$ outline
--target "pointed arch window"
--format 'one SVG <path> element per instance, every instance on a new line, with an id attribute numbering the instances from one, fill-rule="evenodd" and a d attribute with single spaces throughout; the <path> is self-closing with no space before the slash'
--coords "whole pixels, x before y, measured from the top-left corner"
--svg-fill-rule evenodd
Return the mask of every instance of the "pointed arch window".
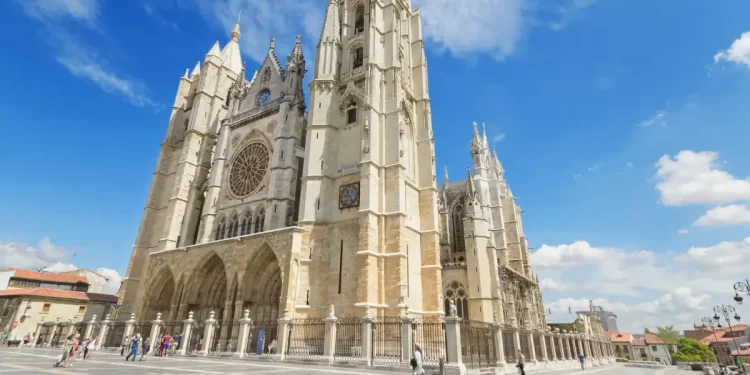
<path id="1" fill-rule="evenodd" d="M 468 296 L 464 287 L 460 282 L 454 281 L 447 286 L 444 295 L 444 305 L 446 316 L 450 316 L 450 302 L 454 301 L 456 305 L 457 313 L 458 318 L 469 319 Z"/>
<path id="2" fill-rule="evenodd" d="M 263 72 L 261 79 L 261 83 L 263 84 L 269 82 L 270 80 L 271 75 L 270 68 L 268 67 L 266 67 Z"/>
<path id="3" fill-rule="evenodd" d="M 257 233 L 262 232 L 264 229 L 264 225 L 265 213 L 264 209 L 261 208 L 255 218 L 254 232 Z"/>
<path id="4" fill-rule="evenodd" d="M 454 254 L 459 253 L 465 252 L 465 244 L 464 235 L 463 218 L 465 212 L 463 198 L 461 202 L 460 202 L 454 207 L 452 212 L 451 223 L 453 235 L 452 241 Z"/>
<path id="5" fill-rule="evenodd" d="M 357 122 L 357 101 L 353 99 L 348 102 L 346 109 L 347 123 L 348 124 L 353 124 Z"/>
<path id="6" fill-rule="evenodd" d="M 223 216 L 219 221 L 219 223 L 216 228 L 215 236 L 215 240 L 220 240 L 224 238 L 224 234 L 226 227 L 226 220 Z"/>
<path id="7" fill-rule="evenodd" d="M 271 99 L 271 95 L 269 90 L 268 89 L 264 89 L 258 94 L 257 101 L 257 106 L 262 107 L 270 103 Z"/>
<path id="8" fill-rule="evenodd" d="M 252 214 L 250 211 L 246 211 L 243 215 L 241 233 L 241 235 L 246 235 L 251 233 Z"/>
<path id="9" fill-rule="evenodd" d="M 364 46 L 360 44 L 351 49 L 351 53 L 352 69 L 355 69 L 363 66 L 364 54 Z"/>
<path id="10" fill-rule="evenodd" d="M 354 17 L 355 20 L 354 25 L 354 35 L 357 35 L 364 32 L 364 5 L 360 3 L 356 8 L 355 10 Z"/>
<path id="11" fill-rule="evenodd" d="M 228 237 L 234 237 L 238 236 L 239 232 L 239 222 L 237 214 L 234 214 L 229 225 L 229 230 Z"/>

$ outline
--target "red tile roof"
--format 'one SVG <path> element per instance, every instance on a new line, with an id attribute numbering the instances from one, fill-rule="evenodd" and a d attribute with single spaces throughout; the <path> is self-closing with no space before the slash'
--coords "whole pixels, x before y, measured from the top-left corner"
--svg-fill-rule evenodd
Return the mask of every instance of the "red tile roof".
<path id="1" fill-rule="evenodd" d="M 637 346 L 646 346 L 646 342 L 644 338 L 634 338 L 631 342 L 632 345 Z"/>
<path id="2" fill-rule="evenodd" d="M 51 298 L 55 298 L 75 300 L 100 302 L 117 303 L 118 299 L 117 297 L 113 295 L 75 291 L 54 289 L 36 288 L 28 288 L 26 289 L 13 289 L 0 291 L 0 297 L 17 296 L 31 296 Z"/>
<path id="3" fill-rule="evenodd" d="M 15 269 L 14 276 L 12 277 L 23 279 L 43 282 L 66 283 L 74 284 L 79 283 L 88 284 L 88 279 L 83 276 L 66 275 L 49 272 L 38 272 L 20 269 Z"/>
<path id="4" fill-rule="evenodd" d="M 613 342 L 620 343 L 625 342 L 630 343 L 633 338 L 631 334 L 629 333 L 615 332 L 609 331 L 605 331 L 605 334 L 607 334 L 611 340 Z"/>
<path id="5" fill-rule="evenodd" d="M 668 342 L 666 342 L 655 334 L 650 331 L 647 328 L 644 333 L 644 339 L 646 344 L 665 344 Z"/>
<path id="6" fill-rule="evenodd" d="M 731 330 L 728 328 L 715 329 L 715 336 L 713 333 L 708 335 L 702 339 L 700 341 L 708 345 L 718 342 L 725 342 L 732 341 L 733 338 L 731 332 L 736 332 L 735 335 L 744 335 L 744 333 L 750 326 L 745 324 L 738 324 L 731 327 Z M 740 337 L 742 336 L 734 336 L 734 338 Z"/>

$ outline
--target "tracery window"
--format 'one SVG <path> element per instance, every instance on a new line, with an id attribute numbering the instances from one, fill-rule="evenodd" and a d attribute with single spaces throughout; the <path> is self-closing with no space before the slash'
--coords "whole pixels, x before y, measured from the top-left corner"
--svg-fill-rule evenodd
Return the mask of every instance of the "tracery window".
<path id="1" fill-rule="evenodd" d="M 215 236 L 215 240 L 220 240 L 224 238 L 224 234 L 226 227 L 226 218 L 222 217 L 219 222 L 217 226 Z"/>
<path id="2" fill-rule="evenodd" d="M 243 235 L 250 234 L 252 229 L 252 214 L 250 211 L 246 211 L 243 216 L 241 234 Z"/>
<path id="3" fill-rule="evenodd" d="M 465 252 L 464 228 L 463 225 L 464 210 L 463 201 L 455 206 L 453 210 L 451 219 L 452 231 L 452 240 L 454 253 L 458 253 Z"/>
<path id="4" fill-rule="evenodd" d="M 269 162 L 269 152 L 267 147 L 261 143 L 256 142 L 248 145 L 239 152 L 232 163 L 230 170 L 229 181 L 229 187 L 234 194 L 241 197 L 246 196 L 252 193 L 259 187 L 265 176 Z"/>
<path id="5" fill-rule="evenodd" d="M 265 211 L 262 207 L 258 212 L 255 218 L 255 228 L 254 232 L 257 233 L 262 232 L 264 228 Z"/>
<path id="6" fill-rule="evenodd" d="M 365 5 L 361 4 L 356 7 L 355 14 L 354 31 L 354 35 L 358 35 L 364 31 L 364 6 Z"/>
<path id="7" fill-rule="evenodd" d="M 357 104 L 356 100 L 353 99 L 348 103 L 346 111 L 347 119 L 347 124 L 352 124 L 357 122 Z"/>
<path id="8" fill-rule="evenodd" d="M 266 67 L 261 78 L 261 84 L 266 83 L 270 81 L 271 72 L 269 67 Z"/>
<path id="9" fill-rule="evenodd" d="M 237 215 L 235 214 L 232 218 L 229 227 L 229 233 L 228 237 L 234 237 L 238 236 L 239 232 L 239 223 Z"/>
<path id="10" fill-rule="evenodd" d="M 257 101 L 257 105 L 260 107 L 264 106 L 270 103 L 271 97 L 270 91 L 267 89 L 263 89 L 258 95 Z"/>
<path id="11" fill-rule="evenodd" d="M 444 305 L 446 316 L 450 316 L 450 301 L 452 300 L 455 302 L 457 310 L 457 316 L 463 319 L 469 319 L 468 296 L 463 285 L 457 281 L 453 281 L 447 287 L 444 294 Z"/>
<path id="12" fill-rule="evenodd" d="M 353 49 L 351 53 L 352 65 L 352 69 L 355 69 L 360 67 L 363 66 L 364 52 L 364 47 L 361 45 L 359 45 Z"/>

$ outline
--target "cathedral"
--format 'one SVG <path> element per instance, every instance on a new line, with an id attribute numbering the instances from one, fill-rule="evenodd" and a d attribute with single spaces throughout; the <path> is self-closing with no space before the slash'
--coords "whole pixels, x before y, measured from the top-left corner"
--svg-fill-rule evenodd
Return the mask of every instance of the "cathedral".
<path id="1" fill-rule="evenodd" d="M 490 152 L 486 135 L 475 128 L 470 149 L 473 165 L 465 180 L 436 183 L 435 151 L 420 9 L 412 9 L 409 0 L 329 0 L 314 62 L 307 63 L 299 36 L 285 60 L 279 60 L 273 37 L 264 60 L 256 70 L 247 70 L 240 57 L 240 27 L 237 23 L 224 47 L 217 41 L 193 70 L 188 70 L 180 81 L 124 282 L 120 291 L 121 319 L 136 313 L 138 321 L 151 321 L 160 313 L 165 321 L 181 321 L 192 311 L 197 321 L 205 320 L 213 310 L 222 324 L 221 337 L 237 335 L 227 330 L 247 309 L 255 322 L 274 322 L 281 317 L 306 318 L 324 317 L 332 305 L 339 316 L 443 315 L 454 301 L 461 317 L 528 328 L 546 327 L 538 283 L 530 268 L 528 243 L 523 233 L 520 209 L 515 203 L 496 154 Z M 313 74 L 307 101 L 302 84 L 306 74 Z"/>

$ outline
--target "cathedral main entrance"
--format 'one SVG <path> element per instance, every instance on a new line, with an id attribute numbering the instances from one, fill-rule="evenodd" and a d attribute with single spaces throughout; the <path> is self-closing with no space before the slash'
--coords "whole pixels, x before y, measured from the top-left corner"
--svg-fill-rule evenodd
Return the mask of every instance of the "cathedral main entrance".
<path id="1" fill-rule="evenodd" d="M 270 233 L 260 233 L 169 251 L 152 254 L 149 266 L 149 277 L 146 283 L 138 320 L 143 321 L 153 321 L 161 312 L 163 321 L 180 322 L 186 320 L 190 311 L 197 324 L 205 322 L 212 312 L 219 325 L 216 338 L 219 344 L 236 342 L 239 324 L 245 310 L 249 310 L 249 316 L 255 324 L 276 324 L 292 295 L 293 286 L 290 282 L 290 271 L 297 262 L 299 251 L 293 248 L 293 243 L 301 243 L 293 239 L 301 234 L 299 229 L 292 228 Z"/>

